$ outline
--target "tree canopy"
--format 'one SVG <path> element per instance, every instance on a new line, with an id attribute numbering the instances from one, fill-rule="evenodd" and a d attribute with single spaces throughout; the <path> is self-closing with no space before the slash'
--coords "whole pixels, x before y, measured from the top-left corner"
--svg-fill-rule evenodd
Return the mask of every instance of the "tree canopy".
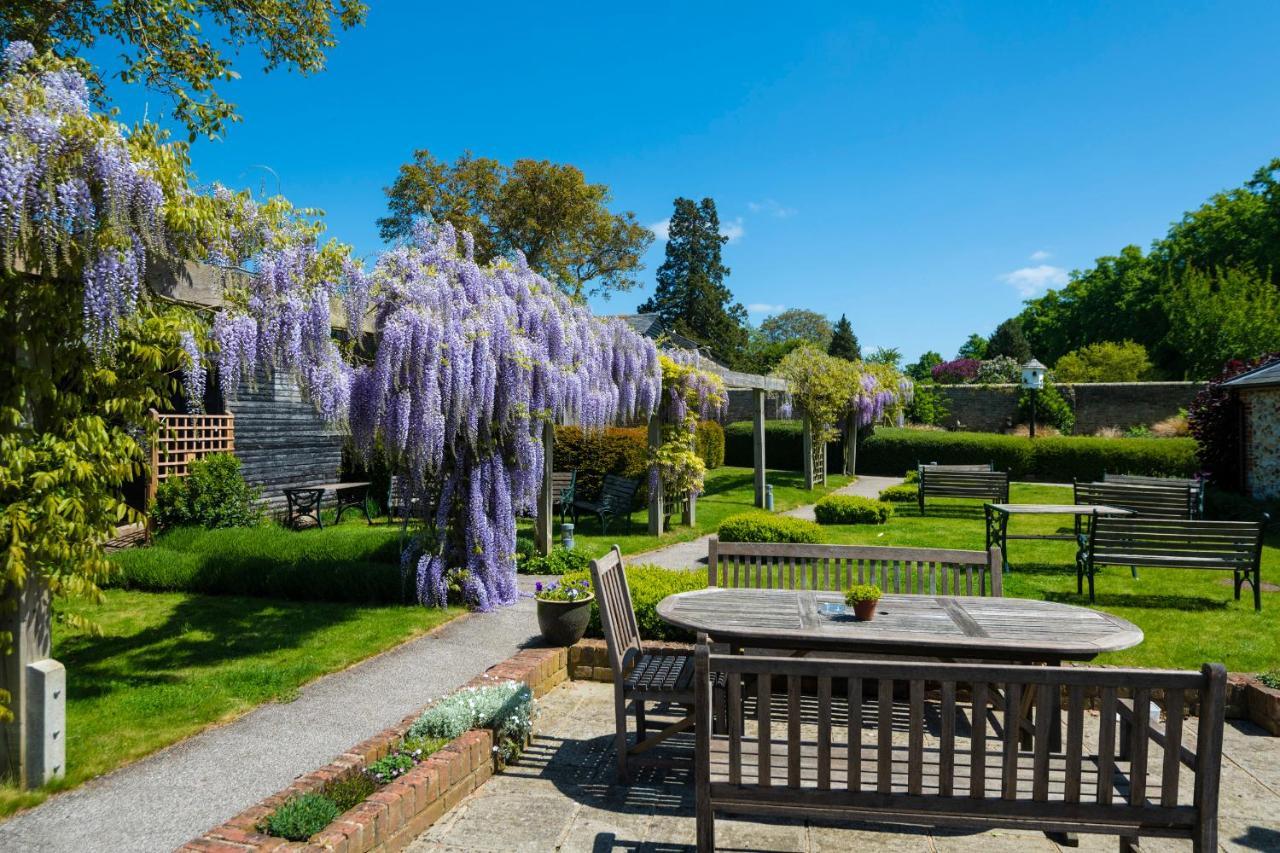
<path id="1" fill-rule="evenodd" d="M 237 79 L 232 60 L 246 47 L 257 47 L 267 72 L 283 67 L 306 74 L 323 69 L 327 50 L 337 45 L 336 30 L 363 25 L 368 7 L 360 0 L 121 0 L 103 3 L 92 0 L 8 0 L 0 6 L 0 42 L 28 41 L 39 52 L 73 60 L 101 105 L 105 99 L 105 82 L 91 64 L 77 58 L 103 41 L 119 45 L 121 66 L 116 75 L 124 84 L 140 84 L 169 98 L 174 118 L 186 126 L 192 138 L 222 134 L 227 123 L 238 120 L 235 105 L 221 98 L 216 85 Z"/>
<path id="2" fill-rule="evenodd" d="M 905 373 L 913 380 L 918 383 L 932 381 L 932 368 L 937 365 L 943 363 L 943 359 L 940 353 L 930 350 L 922 354 L 918 361 L 906 366 Z"/>
<path id="3" fill-rule="evenodd" d="M 637 308 L 640 313 L 657 313 L 668 327 L 680 334 L 708 347 L 717 358 L 729 364 L 738 364 L 747 340 L 746 309 L 735 301 L 724 280 L 730 271 L 721 261 L 721 248 L 728 238 L 722 235 L 714 200 L 705 197 L 700 203 L 682 197 L 675 200 L 664 262 L 657 271 L 655 294 Z"/>
<path id="4" fill-rule="evenodd" d="M 1016 318 L 1011 318 L 1001 323 L 988 341 L 984 358 L 989 359 L 1004 357 L 1013 359 L 1020 364 L 1026 363 L 1032 356 L 1031 348 L 1026 339 L 1023 332 L 1021 321 Z"/>
<path id="5" fill-rule="evenodd" d="M 976 333 L 972 333 L 961 346 L 957 353 L 957 359 L 966 359 L 981 360 L 987 356 L 988 342 L 986 338 L 981 335 Z"/>
<path id="6" fill-rule="evenodd" d="M 832 327 L 827 318 L 817 312 L 806 309 L 789 309 L 768 317 L 760 325 L 760 331 L 766 341 L 773 343 L 783 343 L 791 341 L 801 341 L 808 342 L 821 349 L 826 349 L 830 344 L 833 333 Z"/>
<path id="7" fill-rule="evenodd" d="M 474 236 L 476 259 L 483 263 L 521 251 L 532 269 L 557 283 L 567 293 L 576 298 L 628 290 L 635 286 L 642 256 L 653 240 L 652 232 L 638 223 L 633 212 L 613 213 L 608 207 L 613 198 L 607 184 L 589 182 L 576 166 L 521 158 L 510 166 L 465 152 L 452 164 L 439 160 L 426 149 L 415 151 L 413 161 L 401 166 L 393 184 L 385 189 L 390 213 L 377 221 L 384 240 L 410 239 L 417 221 L 425 217 L 437 223 L 448 222 Z"/>
<path id="8" fill-rule="evenodd" d="M 1108 341 L 1087 345 L 1064 355 L 1054 365 L 1055 378 L 1061 382 L 1134 382 L 1148 378 L 1152 370 L 1152 365 L 1146 350 L 1142 345 L 1132 341 L 1114 342 Z"/>
<path id="9" fill-rule="evenodd" d="M 827 349 L 829 355 L 849 361 L 857 361 L 862 358 L 860 344 L 846 315 L 842 313 L 834 328 L 830 343 Z"/>

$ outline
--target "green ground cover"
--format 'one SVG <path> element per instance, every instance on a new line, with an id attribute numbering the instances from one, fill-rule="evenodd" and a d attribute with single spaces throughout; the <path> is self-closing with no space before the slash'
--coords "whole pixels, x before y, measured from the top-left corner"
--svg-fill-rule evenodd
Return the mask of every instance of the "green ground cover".
<path id="1" fill-rule="evenodd" d="M 704 493 L 698 498 L 696 526 L 679 525 L 679 516 L 672 518 L 672 528 L 660 538 L 647 535 L 647 508 L 632 513 L 632 524 L 629 532 L 626 524 L 620 520 L 611 523 L 607 534 L 601 534 L 598 519 L 583 514 L 575 531 L 576 549 L 594 558 L 604 554 L 616 543 L 627 557 L 674 543 L 691 540 L 715 531 L 721 521 L 729 515 L 751 509 L 754 505 L 754 482 L 752 468 L 722 467 L 707 472 Z M 847 484 L 851 478 L 839 475 L 828 475 L 826 486 L 809 491 L 804 488 L 804 478 L 802 472 L 769 470 L 766 479 L 774 488 L 775 511 L 784 511 L 806 504 L 812 504 L 831 491 Z M 520 523 L 520 536 L 532 537 L 532 521 L 525 520 Z M 557 515 L 555 526 L 555 542 L 560 542 L 560 523 Z"/>
<path id="2" fill-rule="evenodd" d="M 1145 641 L 1133 649 L 1101 656 L 1098 663 L 1150 667 L 1197 668 L 1206 661 L 1221 661 L 1232 671 L 1253 672 L 1270 670 L 1280 664 L 1280 592 L 1264 592 L 1261 612 L 1254 611 L 1248 586 L 1239 602 L 1234 600 L 1228 573 L 1201 571 L 1141 569 L 1136 581 L 1124 567 L 1105 567 L 1096 579 L 1097 598 L 1094 607 L 1126 618 L 1144 630 Z M 925 517 L 920 517 L 914 505 L 901 505 L 885 525 L 824 525 L 826 542 L 975 549 L 984 548 L 984 521 L 979 501 L 930 499 Z M 1077 594 L 1074 564 L 1075 544 L 1067 541 L 1011 541 L 1009 547 L 1012 570 L 1004 576 L 1004 595 L 1090 606 L 1087 595 Z M 1070 488 L 1013 483 L 1010 500 L 1016 503 L 1072 503 Z M 1009 528 L 1010 534 L 1067 532 L 1072 528 L 1069 516 L 1013 516 Z M 1264 548 L 1262 572 L 1263 582 L 1280 583 L 1280 538 L 1272 533 Z"/>
<path id="3" fill-rule="evenodd" d="M 67 775 L 61 782 L 29 793 L 0 785 L 0 816 L 37 804 L 56 791 L 70 788 L 269 701 L 289 701 L 303 684 L 399 644 L 455 617 L 462 611 L 397 606 L 367 607 L 321 602 L 296 602 L 232 596 L 209 596 L 110 589 L 101 604 L 62 601 L 59 606 L 95 622 L 104 632 L 96 637 L 55 625 L 53 655 L 67 667 Z"/>

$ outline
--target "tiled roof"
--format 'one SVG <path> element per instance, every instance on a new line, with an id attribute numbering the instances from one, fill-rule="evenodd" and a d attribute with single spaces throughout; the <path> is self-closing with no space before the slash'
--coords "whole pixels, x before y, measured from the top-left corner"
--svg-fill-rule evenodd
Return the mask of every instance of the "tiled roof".
<path id="1" fill-rule="evenodd" d="M 1222 387 L 1239 388 L 1271 386 L 1280 385 L 1280 360 L 1235 377 L 1223 383 Z"/>

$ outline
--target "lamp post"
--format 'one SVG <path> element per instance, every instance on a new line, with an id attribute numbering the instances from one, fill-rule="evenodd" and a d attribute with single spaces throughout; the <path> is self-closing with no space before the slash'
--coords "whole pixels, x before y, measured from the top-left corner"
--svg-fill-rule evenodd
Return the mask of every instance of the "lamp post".
<path id="1" fill-rule="evenodd" d="M 1036 432 L 1036 413 L 1038 392 L 1044 385 L 1045 374 L 1047 367 L 1034 358 L 1022 366 L 1022 387 L 1031 391 L 1031 410 L 1029 431 L 1030 437 L 1034 439 Z"/>

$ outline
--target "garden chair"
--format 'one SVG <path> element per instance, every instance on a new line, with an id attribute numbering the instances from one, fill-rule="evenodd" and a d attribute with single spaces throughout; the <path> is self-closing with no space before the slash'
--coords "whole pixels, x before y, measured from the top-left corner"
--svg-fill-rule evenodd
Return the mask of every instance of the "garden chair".
<path id="1" fill-rule="evenodd" d="M 641 764 L 670 764 L 639 756 L 676 734 L 693 728 L 694 662 L 690 651 L 661 649 L 646 651 L 641 638 L 619 547 L 615 545 L 608 554 L 590 564 L 591 577 L 600 612 L 614 684 L 616 743 L 619 780 L 629 782 L 631 766 Z M 672 724 L 649 723 L 646 718 L 646 703 L 683 706 L 684 716 Z M 628 705 L 634 708 L 636 731 L 635 744 L 629 744 Z M 659 730 L 651 736 L 647 734 L 653 727 Z"/>
<path id="2" fill-rule="evenodd" d="M 627 521 L 629 533 L 633 522 L 630 515 L 641 484 L 639 479 L 632 479 L 608 473 L 603 482 L 599 501 L 574 500 L 572 504 L 575 528 L 581 511 L 597 515 L 599 519 L 602 533 L 607 533 L 610 522 L 620 517 Z"/>
<path id="3" fill-rule="evenodd" d="M 561 526 L 565 523 L 567 513 L 571 511 L 574 504 L 577 480 L 577 470 L 569 471 L 552 471 L 552 488 L 553 512 L 558 508 Z"/>

